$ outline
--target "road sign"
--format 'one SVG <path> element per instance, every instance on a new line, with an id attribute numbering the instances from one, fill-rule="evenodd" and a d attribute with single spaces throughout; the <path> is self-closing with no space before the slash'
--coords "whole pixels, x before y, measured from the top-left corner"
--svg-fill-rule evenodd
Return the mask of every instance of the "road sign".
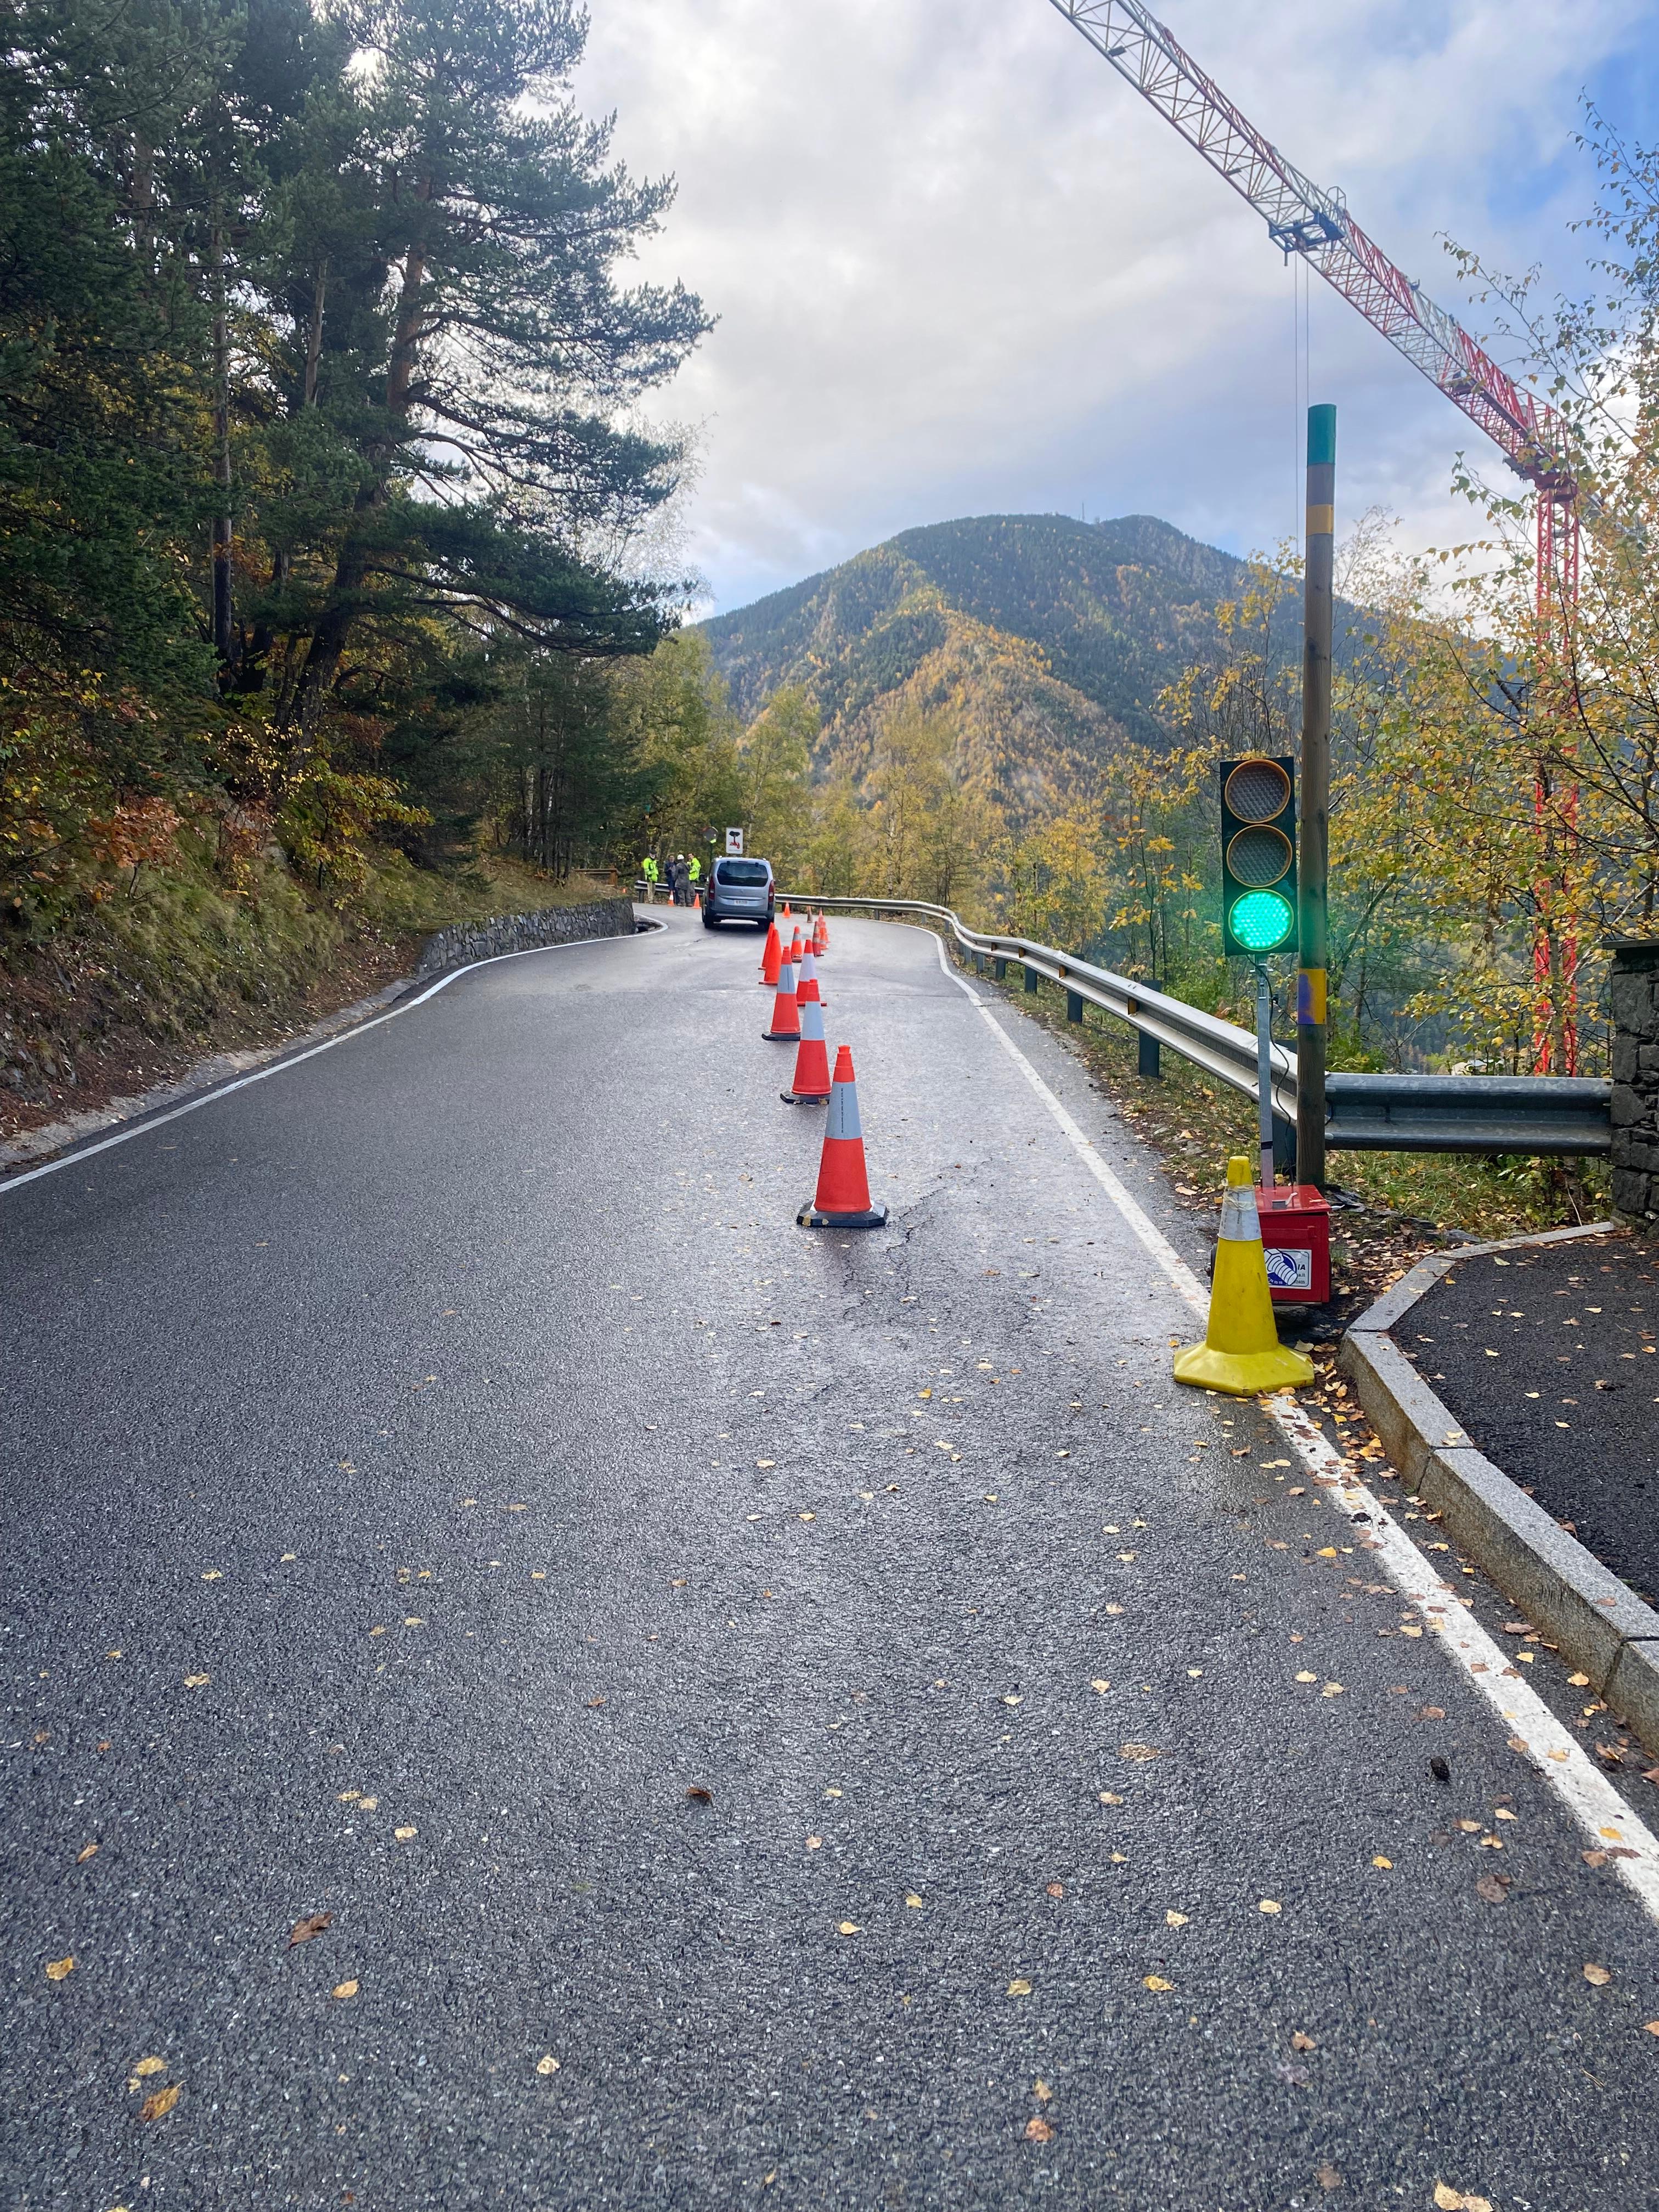
<path id="1" fill-rule="evenodd" d="M 1224 951 L 1256 960 L 1287 944 L 1295 933 L 1297 920 L 1296 825 L 1292 758 L 1257 757 L 1219 762 L 1222 842 Z"/>
<path id="2" fill-rule="evenodd" d="M 741 856 L 744 850 L 744 830 L 739 827 L 727 827 L 725 833 L 726 852 L 728 856 Z"/>

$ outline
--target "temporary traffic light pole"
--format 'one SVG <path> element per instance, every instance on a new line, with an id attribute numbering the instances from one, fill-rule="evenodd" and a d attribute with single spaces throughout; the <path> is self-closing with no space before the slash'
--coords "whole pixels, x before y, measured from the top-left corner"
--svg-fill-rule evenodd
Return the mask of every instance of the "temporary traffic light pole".
<path id="1" fill-rule="evenodd" d="M 1261 1188 L 1272 1191 L 1275 1180 L 1271 1046 L 1272 990 L 1266 963 L 1258 960 L 1255 964 L 1256 1002 L 1256 1026 Z"/>
<path id="2" fill-rule="evenodd" d="M 1327 1182 L 1326 1129 L 1328 908 L 1334 548 L 1334 519 L 1336 410 L 1329 404 L 1310 407 L 1308 418 L 1304 588 L 1304 640 L 1297 897 L 1298 914 L 1297 1181 L 1323 1190 Z"/>

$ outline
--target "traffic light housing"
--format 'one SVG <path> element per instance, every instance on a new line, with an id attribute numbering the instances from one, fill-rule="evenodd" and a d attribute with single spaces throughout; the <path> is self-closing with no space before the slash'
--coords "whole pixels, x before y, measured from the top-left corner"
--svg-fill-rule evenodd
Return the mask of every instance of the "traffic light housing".
<path id="1" fill-rule="evenodd" d="M 1294 765 L 1292 757 L 1254 757 L 1218 763 L 1221 817 L 1224 952 L 1256 961 L 1295 942 L 1297 909 Z"/>

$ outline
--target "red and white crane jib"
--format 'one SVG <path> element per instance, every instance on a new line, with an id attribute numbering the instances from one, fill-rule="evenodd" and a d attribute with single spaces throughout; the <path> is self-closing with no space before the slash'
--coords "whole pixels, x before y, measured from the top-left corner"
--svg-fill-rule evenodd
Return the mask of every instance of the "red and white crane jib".
<path id="1" fill-rule="evenodd" d="M 1574 489 L 1565 427 L 1553 410 L 1518 386 L 1452 317 L 1427 297 L 1353 222 L 1340 193 L 1323 191 L 1298 171 L 1249 123 L 1139 0 L 1052 0 L 1052 4 L 1264 219 L 1273 241 L 1286 253 L 1299 252 L 1404 356 L 1499 447 L 1513 466 L 1547 495 L 1540 507 L 1571 500 Z"/>

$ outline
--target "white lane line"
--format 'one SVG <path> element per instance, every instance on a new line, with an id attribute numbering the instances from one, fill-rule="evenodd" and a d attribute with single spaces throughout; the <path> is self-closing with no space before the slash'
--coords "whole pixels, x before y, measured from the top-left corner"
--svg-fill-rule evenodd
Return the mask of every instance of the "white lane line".
<path id="1" fill-rule="evenodd" d="M 138 1138 L 222 1097 L 294 1067 L 316 1055 L 357 1037 L 421 1006 L 462 976 L 487 966 L 539 953 L 629 940 L 610 938 L 570 940 L 562 945 L 526 948 L 468 963 L 446 974 L 417 995 L 365 1022 L 292 1055 L 207 1091 L 164 1112 L 150 1115 L 97 1141 L 69 1152 L 41 1165 L 0 1181 L 0 1197 L 39 1178 L 79 1164 L 116 1146 Z"/>
<path id="2" fill-rule="evenodd" d="M 1352 1478 L 1352 1469 L 1291 1394 L 1255 1401 L 1271 1417 L 1328 1502 L 1339 1505 L 1377 1557 L 1399 1595 L 1415 1608 L 1464 1679 L 1505 1725 L 1509 1745 L 1536 1770 L 1656 1921 L 1659 1923 L 1659 1838 L 1630 1809 L 1584 1749 L 1524 1680 L 1515 1680 L 1509 1656 L 1472 1615 L 1466 1602 L 1369 1489 Z M 1201 1318 L 1207 1315 L 1208 1296 L 1194 1274 L 1104 1163 L 1091 1140 L 980 996 L 950 967 L 942 939 L 934 935 L 942 970 L 961 988 L 1019 1069 L 1148 1253 L 1157 1260 L 1173 1286 Z"/>

